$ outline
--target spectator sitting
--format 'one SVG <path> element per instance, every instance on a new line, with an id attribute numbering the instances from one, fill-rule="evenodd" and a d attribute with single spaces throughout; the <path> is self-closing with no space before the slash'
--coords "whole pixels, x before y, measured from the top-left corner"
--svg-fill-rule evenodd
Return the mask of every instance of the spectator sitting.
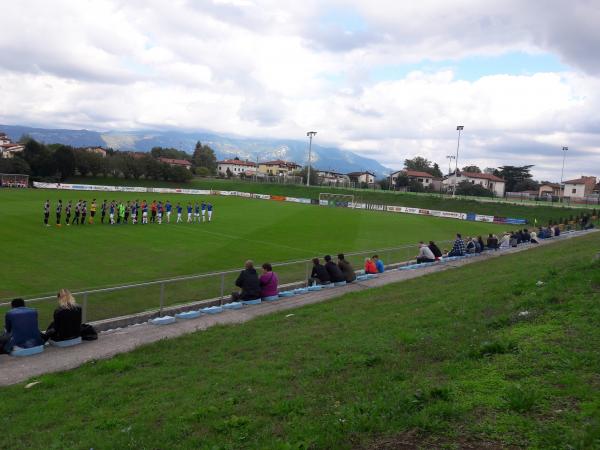
<path id="1" fill-rule="evenodd" d="M 0 353 L 5 353 L 9 354 L 13 351 L 14 347 L 25 348 L 32 348 L 43 344 L 43 340 L 38 325 L 38 314 L 36 310 L 32 308 L 26 307 L 23 299 L 18 298 L 11 301 L 11 309 L 5 314 L 5 331 L 4 335 L 0 336 Z"/>
<path id="2" fill-rule="evenodd" d="M 241 292 L 232 294 L 232 300 L 236 301 L 239 300 L 254 300 L 260 298 L 260 292 L 261 294 L 259 279 L 252 260 L 248 260 L 245 264 L 245 268 L 240 274 L 234 284 L 241 289 Z"/>
<path id="3" fill-rule="evenodd" d="M 560 227 L 557 225 L 556 225 L 553 230 L 554 230 L 554 236 L 556 237 L 560 236 L 561 232 Z"/>
<path id="4" fill-rule="evenodd" d="M 474 240 L 470 237 L 467 238 L 466 251 L 469 255 L 470 254 L 476 253 L 476 245 Z"/>
<path id="5" fill-rule="evenodd" d="M 372 259 L 374 260 L 378 273 L 382 273 L 385 272 L 385 266 L 383 262 L 378 256 L 379 255 L 374 255 Z"/>
<path id="6" fill-rule="evenodd" d="M 435 261 L 435 257 L 433 253 L 426 244 L 422 241 L 419 244 L 419 253 L 417 257 L 416 258 L 417 264 L 433 262 Z"/>
<path id="7" fill-rule="evenodd" d="M 344 254 L 340 253 L 338 256 L 338 266 L 342 272 L 347 283 L 351 283 L 356 279 L 356 275 L 354 270 L 349 262 L 345 259 Z"/>
<path id="8" fill-rule="evenodd" d="M 439 261 L 442 256 L 442 253 L 438 246 L 433 242 L 435 241 L 429 241 L 429 245 L 428 246 L 434 256 L 436 261 Z"/>
<path id="9" fill-rule="evenodd" d="M 82 312 L 81 308 L 76 302 L 73 296 L 69 290 L 62 288 L 57 295 L 58 301 L 58 308 L 54 310 L 53 321 L 48 327 L 44 335 L 45 340 L 61 341 L 73 339 L 81 336 Z"/>
<path id="10" fill-rule="evenodd" d="M 365 265 L 364 269 L 366 274 L 376 274 L 377 272 L 377 268 L 374 261 L 370 258 L 365 258 Z"/>
<path id="11" fill-rule="evenodd" d="M 277 274 L 273 272 L 272 267 L 270 263 L 265 263 L 262 265 L 263 273 L 259 278 L 260 290 L 260 294 L 261 298 L 274 297 L 278 296 L 278 279 Z"/>
<path id="12" fill-rule="evenodd" d="M 531 236 L 531 235 L 528 230 L 529 229 L 524 229 L 522 233 L 522 242 L 530 242 Z"/>
<path id="13" fill-rule="evenodd" d="M 509 242 L 510 246 L 511 247 L 517 247 L 520 241 L 519 232 L 514 232 L 510 234 Z"/>
<path id="14" fill-rule="evenodd" d="M 449 257 L 460 256 L 464 256 L 465 252 L 465 245 L 463 240 L 461 234 L 457 233 L 452 250 L 446 255 Z"/>
<path id="15" fill-rule="evenodd" d="M 331 282 L 336 283 L 340 282 L 345 281 L 344 275 L 338 266 L 331 259 L 331 255 L 327 255 L 324 257 L 325 263 L 326 261 L 325 267 L 329 275 Z"/>
<path id="16" fill-rule="evenodd" d="M 485 248 L 485 246 L 482 236 L 478 236 L 476 243 L 477 243 L 477 251 L 478 253 L 482 252 Z"/>
<path id="17" fill-rule="evenodd" d="M 501 239 L 499 243 L 499 248 L 501 249 L 505 249 L 510 247 L 510 234 L 509 232 L 505 232 Z"/>
<path id="18" fill-rule="evenodd" d="M 537 233 L 535 231 L 531 231 L 530 236 L 530 242 L 533 244 L 539 244 L 539 242 L 537 238 Z"/>
<path id="19" fill-rule="evenodd" d="M 325 266 L 321 264 L 319 258 L 313 258 L 312 263 L 313 261 L 313 266 L 311 274 L 311 278 L 309 280 L 309 285 L 320 284 L 324 285 L 326 284 L 330 284 L 331 278 Z"/>
<path id="20" fill-rule="evenodd" d="M 490 233 L 487 239 L 487 248 L 497 250 L 498 248 L 498 238 L 494 235 Z"/>

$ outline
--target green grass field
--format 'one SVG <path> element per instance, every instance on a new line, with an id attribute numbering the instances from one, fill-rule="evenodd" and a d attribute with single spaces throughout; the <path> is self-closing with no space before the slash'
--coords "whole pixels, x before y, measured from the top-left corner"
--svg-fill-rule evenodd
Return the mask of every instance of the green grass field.
<path id="1" fill-rule="evenodd" d="M 468 213 L 473 212 L 480 214 L 527 219 L 532 224 L 536 219 L 539 224 L 547 224 L 549 220 L 557 220 L 586 212 L 591 213 L 593 209 L 548 206 L 544 205 L 518 204 L 478 201 L 472 199 L 454 198 L 433 194 L 421 194 L 359 189 L 333 189 L 325 187 L 310 187 L 294 185 L 269 184 L 257 183 L 236 180 L 196 178 L 186 184 L 186 187 L 201 189 L 230 190 L 308 198 L 318 198 L 320 192 L 330 192 L 354 195 L 357 200 L 374 203 L 460 212 Z M 68 181 L 79 183 L 109 185 L 181 187 L 178 183 L 164 182 L 159 182 L 152 180 L 130 180 L 110 178 L 83 178 L 79 177 Z M 600 205 L 595 209 L 600 210 Z"/>
<path id="2" fill-rule="evenodd" d="M 0 427 L 5 430 L 0 447 L 60 449 L 94 448 L 269 449 L 420 448 L 484 448 L 587 449 L 600 448 L 600 352 L 600 262 L 591 260 L 600 247 L 599 234 L 583 237 L 343 297 L 292 311 L 270 315 L 236 326 L 220 326 L 180 338 L 156 343 L 105 361 L 95 361 L 76 370 L 39 377 L 41 383 L 28 390 L 21 385 L 0 389 Z"/>
<path id="3" fill-rule="evenodd" d="M 43 223 L 43 203 L 47 197 L 54 205 L 57 199 L 98 198 L 134 199 L 133 194 L 119 193 L 112 194 L 45 190 L 0 190 L 0 197 L 5 213 L 0 222 L 0 229 L 5 241 L 0 268 L 4 280 L 0 288 L 0 298 L 51 294 L 61 287 L 78 290 L 239 268 L 248 257 L 259 263 L 300 260 L 304 262 L 279 269 L 282 282 L 298 281 L 306 278 L 306 261 L 315 256 L 365 250 L 378 250 L 431 239 L 438 241 L 453 239 L 455 232 L 471 235 L 505 231 L 505 227 L 497 225 L 392 213 L 354 210 L 261 200 L 214 196 L 209 198 L 214 205 L 213 222 L 209 224 L 115 225 L 78 225 L 44 228 Z M 158 286 L 90 297 L 90 313 L 86 319 L 94 320 L 156 308 L 159 304 Z M 216 297 L 220 294 L 220 280 L 215 277 L 167 286 L 165 305 Z M 385 261 L 403 261 L 415 256 L 416 248 L 381 254 Z M 40 306 L 42 317 L 47 320 L 54 306 L 54 300 Z M 197 197 L 179 195 L 170 197 L 171 201 L 195 201 Z M 235 277 L 227 275 L 225 292 L 232 292 Z M 146 200 L 168 199 L 167 195 L 153 195 Z M 361 268 L 364 255 L 351 261 Z M 50 223 L 55 223 L 52 213 Z"/>

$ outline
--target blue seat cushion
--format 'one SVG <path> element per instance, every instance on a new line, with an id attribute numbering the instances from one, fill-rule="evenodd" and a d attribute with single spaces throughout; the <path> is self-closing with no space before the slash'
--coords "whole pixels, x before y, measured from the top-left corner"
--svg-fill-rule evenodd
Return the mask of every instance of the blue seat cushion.
<path id="1" fill-rule="evenodd" d="M 322 285 L 324 289 L 325 288 L 334 288 L 335 286 L 335 284 L 330 282 L 330 283 Z"/>
<path id="2" fill-rule="evenodd" d="M 271 296 L 263 297 L 262 300 L 265 301 L 275 301 L 279 299 L 279 295 L 274 295 L 276 296 Z"/>
<path id="3" fill-rule="evenodd" d="M 42 345 L 33 347 L 29 348 L 26 348 L 14 347 L 12 352 L 11 353 L 12 356 L 22 357 L 29 356 L 37 354 L 42 353 L 44 349 L 44 348 L 45 347 Z"/>
<path id="4" fill-rule="evenodd" d="M 294 290 L 295 294 L 303 294 L 308 292 L 308 288 L 298 288 Z"/>
<path id="5" fill-rule="evenodd" d="M 279 295 L 281 297 L 292 297 L 296 294 L 292 291 L 283 291 L 285 292 L 280 292 Z"/>
<path id="6" fill-rule="evenodd" d="M 363 281 L 368 279 L 369 278 L 367 274 L 362 274 L 364 275 L 358 275 L 356 279 L 358 281 Z"/>
<path id="7" fill-rule="evenodd" d="M 308 289 L 310 291 L 317 291 L 322 289 L 322 286 L 320 285 L 316 285 L 312 286 L 309 286 Z"/>
<path id="8" fill-rule="evenodd" d="M 346 281 L 340 281 L 342 282 L 338 282 L 332 283 L 336 286 L 343 286 L 347 284 Z"/>
<path id="9" fill-rule="evenodd" d="M 376 274 L 368 274 L 366 275 L 368 279 L 371 279 L 376 278 L 379 276 Z"/>
<path id="10" fill-rule="evenodd" d="M 242 300 L 242 303 L 245 305 L 256 305 L 261 303 L 261 299 L 259 297 L 258 299 L 244 300 Z"/>
<path id="11" fill-rule="evenodd" d="M 171 316 L 164 316 L 162 317 L 158 317 L 150 320 L 149 322 L 153 324 L 154 325 L 165 325 L 174 323 L 176 321 L 175 317 Z"/>
<path id="12" fill-rule="evenodd" d="M 185 319 L 185 320 L 189 319 L 193 319 L 198 317 L 202 314 L 200 310 L 197 310 L 193 311 L 187 311 L 176 314 L 175 317 L 178 319 Z"/>
<path id="13" fill-rule="evenodd" d="M 201 310 L 203 312 L 209 314 L 217 314 L 223 312 L 223 307 L 217 306 L 212 306 L 210 307 L 206 307 Z"/>
<path id="14" fill-rule="evenodd" d="M 50 345 L 52 345 L 58 347 L 63 347 L 61 348 L 73 346 L 83 343 L 81 337 L 75 337 L 77 338 L 69 339 L 70 340 L 57 341 L 49 340 Z"/>
<path id="15" fill-rule="evenodd" d="M 224 304 L 223 307 L 225 309 L 241 309 L 243 306 L 243 304 L 239 302 L 230 302 L 232 303 Z"/>

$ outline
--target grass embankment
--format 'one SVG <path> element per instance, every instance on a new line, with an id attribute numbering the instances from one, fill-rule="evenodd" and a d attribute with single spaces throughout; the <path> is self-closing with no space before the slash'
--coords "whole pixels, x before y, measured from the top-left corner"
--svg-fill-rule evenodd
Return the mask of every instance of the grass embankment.
<path id="1" fill-rule="evenodd" d="M 349 294 L 335 300 L 261 318 L 236 326 L 224 326 L 151 345 L 106 361 L 93 362 L 73 371 L 39 377 L 41 383 L 28 390 L 21 385 L 0 389 L 0 426 L 6 431 L 1 442 L 5 448 L 333 448 L 368 447 L 376 443 L 392 448 L 425 447 L 463 447 L 598 448 L 600 444 L 600 353 L 600 262 L 591 260 L 600 247 L 600 236 L 596 234 L 360 293 Z"/>
<path id="2" fill-rule="evenodd" d="M 468 213 L 472 212 L 485 215 L 495 215 L 503 217 L 524 218 L 530 223 L 547 224 L 550 219 L 555 220 L 584 213 L 591 213 L 591 209 L 546 206 L 527 204 L 523 205 L 495 202 L 488 202 L 458 198 L 453 199 L 446 196 L 371 190 L 361 189 L 334 189 L 326 187 L 310 187 L 294 185 L 270 184 L 247 182 L 235 180 L 195 178 L 184 186 L 199 189 L 232 190 L 277 195 L 285 195 L 294 197 L 319 198 L 319 193 L 328 192 L 354 195 L 356 200 L 373 203 Z M 68 182 L 91 184 L 143 186 L 166 187 L 182 187 L 181 184 L 148 180 L 131 180 L 108 178 L 74 178 Z"/>

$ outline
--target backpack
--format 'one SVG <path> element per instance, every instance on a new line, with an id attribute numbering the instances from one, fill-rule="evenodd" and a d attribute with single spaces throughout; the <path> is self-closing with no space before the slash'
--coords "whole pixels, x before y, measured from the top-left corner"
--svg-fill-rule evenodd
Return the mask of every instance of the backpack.
<path id="1" fill-rule="evenodd" d="M 97 340 L 98 336 L 97 332 L 93 327 L 93 326 L 89 324 L 83 323 L 81 326 L 81 339 L 86 341 L 90 341 Z"/>

